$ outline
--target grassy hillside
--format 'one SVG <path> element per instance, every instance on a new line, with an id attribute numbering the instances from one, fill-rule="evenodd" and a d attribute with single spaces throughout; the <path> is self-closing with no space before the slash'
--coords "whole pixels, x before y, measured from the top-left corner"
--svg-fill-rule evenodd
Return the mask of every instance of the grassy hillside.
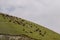
<path id="1" fill-rule="evenodd" d="M 29 21 L 19 18 L 15 17 L 16 16 L 11 16 L 6 14 L 0 13 L 0 33 L 14 35 L 19 35 L 23 34 L 28 36 L 37 40 L 60 40 L 60 34 L 58 34 L 44 27 Z"/>

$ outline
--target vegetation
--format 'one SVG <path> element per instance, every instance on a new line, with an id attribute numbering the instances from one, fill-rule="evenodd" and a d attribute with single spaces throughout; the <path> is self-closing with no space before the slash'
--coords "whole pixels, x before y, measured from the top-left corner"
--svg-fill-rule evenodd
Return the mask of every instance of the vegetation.
<path id="1" fill-rule="evenodd" d="M 60 40 L 60 34 L 57 33 L 52 31 L 53 30 L 50 30 L 42 26 L 32 22 L 25 20 L 21 18 L 16 18 L 18 17 L 8 15 L 6 14 L 0 13 L 0 33 L 5 34 L 15 35 L 19 35 L 23 34 L 28 36 L 37 40 Z"/>

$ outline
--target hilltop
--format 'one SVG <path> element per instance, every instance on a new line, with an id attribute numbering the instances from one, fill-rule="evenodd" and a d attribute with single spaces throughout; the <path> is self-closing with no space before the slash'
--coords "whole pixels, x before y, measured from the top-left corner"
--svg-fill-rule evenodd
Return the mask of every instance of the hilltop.
<path id="1" fill-rule="evenodd" d="M 34 39 L 37 40 L 60 40 L 60 34 L 57 33 L 49 29 L 37 24 L 24 19 L 13 16 L 7 14 L 1 13 L 0 14 L 0 33 L 3 34 L 16 35 L 23 35 L 21 34 L 26 35 L 28 35 L 26 36 Z"/>

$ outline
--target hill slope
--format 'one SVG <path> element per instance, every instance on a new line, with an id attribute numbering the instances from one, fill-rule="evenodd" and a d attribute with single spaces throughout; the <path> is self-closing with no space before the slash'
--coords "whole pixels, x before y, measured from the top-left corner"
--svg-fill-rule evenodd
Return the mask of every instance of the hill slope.
<path id="1" fill-rule="evenodd" d="M 0 33 L 4 34 L 17 35 L 22 35 L 20 34 L 26 35 L 37 40 L 60 40 L 60 34 L 58 34 L 44 27 L 29 21 L 19 18 L 15 17 L 16 16 L 11 16 L 6 14 L 0 13 Z"/>

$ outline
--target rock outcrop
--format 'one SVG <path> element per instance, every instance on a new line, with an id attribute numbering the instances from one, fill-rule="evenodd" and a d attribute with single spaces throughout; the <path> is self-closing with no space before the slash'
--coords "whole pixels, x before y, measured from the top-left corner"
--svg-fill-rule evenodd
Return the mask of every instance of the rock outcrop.
<path id="1" fill-rule="evenodd" d="M 0 36 L 0 40 L 36 40 L 32 38 L 31 38 L 26 35 L 11 35 L 1 34 Z"/>

